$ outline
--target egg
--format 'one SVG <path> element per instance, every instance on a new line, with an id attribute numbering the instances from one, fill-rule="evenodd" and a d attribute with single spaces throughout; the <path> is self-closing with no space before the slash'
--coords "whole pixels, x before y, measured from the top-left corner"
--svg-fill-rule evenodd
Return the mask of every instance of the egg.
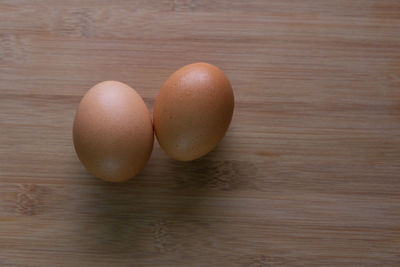
<path id="1" fill-rule="evenodd" d="M 228 128 L 232 118 L 234 107 L 234 96 L 231 84 L 223 71 L 213 65 L 206 63 L 194 63 L 181 68 L 171 75 L 163 85 L 158 94 L 154 105 L 153 118 L 154 127 L 157 139 L 161 147 L 168 155 L 177 160 L 184 161 L 194 160 L 203 156 L 212 150 L 224 136 Z"/>
<path id="2" fill-rule="evenodd" d="M 106 181 L 115 182 L 120 182 L 125 181 L 133 177 L 144 167 L 152 152 L 154 137 L 151 115 L 142 98 L 134 89 L 123 83 L 115 81 L 106 81 L 97 84 L 90 89 L 83 97 L 76 112 L 73 127 L 73 141 L 76 153 L 79 159 L 89 172 L 98 177 Z"/>

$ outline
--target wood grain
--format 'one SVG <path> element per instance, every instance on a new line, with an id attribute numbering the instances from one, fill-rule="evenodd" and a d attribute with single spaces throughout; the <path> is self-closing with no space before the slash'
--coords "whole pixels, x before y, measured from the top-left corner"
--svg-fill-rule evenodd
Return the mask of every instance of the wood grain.
<path id="1" fill-rule="evenodd" d="M 0 266 L 281 266 L 400 266 L 400 2 L 395 0 L 266 1 L 35 1 L 1 0 L 0 5 Z M 227 135 L 212 153 L 194 162 L 182 163 L 169 159 L 156 142 L 150 162 L 137 178 L 125 184 L 107 184 L 89 175 L 79 163 L 72 146 L 71 129 L 74 113 L 84 92 L 97 82 L 112 79 L 128 83 L 138 91 L 151 110 L 158 90 L 171 73 L 183 65 L 198 61 L 214 63 L 225 71 L 234 87 L 236 102 L 234 117 Z"/>

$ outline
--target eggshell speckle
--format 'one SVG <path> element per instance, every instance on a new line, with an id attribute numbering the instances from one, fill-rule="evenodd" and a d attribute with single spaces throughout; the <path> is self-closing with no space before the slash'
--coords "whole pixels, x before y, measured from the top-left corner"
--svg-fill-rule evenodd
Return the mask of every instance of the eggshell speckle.
<path id="1" fill-rule="evenodd" d="M 178 160 L 187 161 L 193 160 L 203 156 L 212 150 L 223 137 L 229 126 L 232 117 L 234 106 L 234 95 L 230 82 L 222 71 L 215 66 L 207 63 L 194 63 L 183 67 L 171 75 L 161 88 L 155 102 L 153 115 L 154 127 L 158 141 L 165 152 L 172 157 Z"/>
<path id="2" fill-rule="evenodd" d="M 145 165 L 151 155 L 154 138 L 152 123 L 150 114 L 143 100 L 137 92 L 126 84 L 115 81 L 106 81 L 98 84 L 91 88 L 82 99 L 75 116 L 73 128 L 73 138 L 75 150 L 82 164 L 94 175 L 104 180 L 114 182 L 120 182 L 128 180 L 137 174 Z"/>

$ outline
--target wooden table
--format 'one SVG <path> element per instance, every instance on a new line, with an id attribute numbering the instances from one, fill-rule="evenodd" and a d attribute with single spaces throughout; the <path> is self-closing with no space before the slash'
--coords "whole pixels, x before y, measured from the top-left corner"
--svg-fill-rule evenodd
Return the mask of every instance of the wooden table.
<path id="1" fill-rule="evenodd" d="M 400 2 L 395 0 L 269 1 L 77 1 L 26 1 L 0 0 L 0 266 L 290 266 L 330 265 L 335 266 L 400 266 Z M 125 184 L 108 184 L 88 174 L 78 160 L 73 149 L 71 129 L 75 111 L 83 94 L 95 83 L 105 80 L 119 80 L 132 86 L 141 94 L 151 110 L 160 85 L 179 67 L 197 61 L 211 62 L 223 69 L 234 87 L 236 105 L 232 124 L 224 139 L 212 153 L 194 162 L 182 163 L 169 159 L 156 142 L 151 159 L 139 176 Z"/>

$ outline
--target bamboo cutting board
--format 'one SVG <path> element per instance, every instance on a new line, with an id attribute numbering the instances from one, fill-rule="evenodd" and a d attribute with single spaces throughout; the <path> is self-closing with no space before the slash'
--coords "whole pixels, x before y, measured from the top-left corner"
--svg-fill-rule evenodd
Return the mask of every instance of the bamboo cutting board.
<path id="1" fill-rule="evenodd" d="M 343 266 L 400 266 L 400 2 L 396 0 L 262 1 L 34 1 L 2 0 L 0 4 L 0 266 L 311 266 L 320 265 Z M 232 124 L 224 139 L 212 153 L 194 162 L 182 163 L 169 159 L 156 142 L 151 159 L 139 176 L 125 184 L 108 184 L 88 174 L 79 162 L 73 150 L 71 129 L 75 111 L 83 94 L 95 83 L 105 80 L 119 80 L 132 86 L 140 93 L 151 110 L 158 90 L 171 73 L 183 65 L 199 61 L 211 62 L 224 70 L 234 87 L 236 105 Z"/>

